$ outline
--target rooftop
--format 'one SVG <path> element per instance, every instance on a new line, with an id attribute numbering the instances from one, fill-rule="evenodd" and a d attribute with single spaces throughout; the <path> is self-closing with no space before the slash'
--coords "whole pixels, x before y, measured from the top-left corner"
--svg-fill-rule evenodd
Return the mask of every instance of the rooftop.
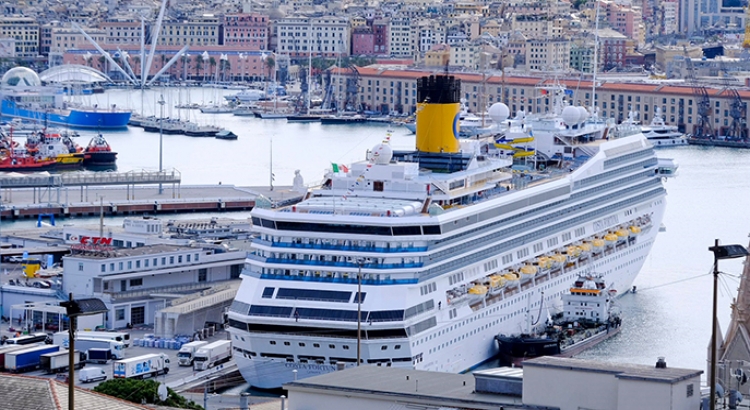
<path id="1" fill-rule="evenodd" d="M 630 364 L 608 363 L 597 361 L 577 359 L 570 359 L 555 357 L 541 357 L 524 361 L 524 368 L 537 367 L 554 368 L 568 370 L 593 372 L 614 374 L 616 378 L 668 383 L 673 384 L 687 379 L 699 376 L 704 372 L 700 370 L 677 368 L 657 368 L 653 366 Z"/>
<path id="2" fill-rule="evenodd" d="M 422 371 L 410 369 L 369 366 L 361 366 L 317 376 L 286 384 L 283 388 L 291 391 L 312 388 L 344 393 L 359 393 L 378 394 L 408 398 L 438 402 L 464 408 L 497 408 L 500 404 L 506 409 L 510 409 L 509 405 L 517 405 L 519 409 L 523 406 L 521 398 L 496 394 L 475 393 L 475 382 L 473 374 L 455 374 L 451 373 Z"/>
<path id="3" fill-rule="evenodd" d="M 0 391 L 3 391 L 3 409 L 8 410 L 62 410 L 68 408 L 68 385 L 56 381 L 52 379 L 4 374 L 0 374 Z M 116 410 L 141 410 L 149 408 L 100 394 L 81 388 L 76 388 L 75 399 L 75 410 L 97 410 L 101 409 Z"/>
<path id="4" fill-rule="evenodd" d="M 122 248 L 112 249 L 105 251 L 84 251 L 72 254 L 71 257 L 93 259 L 107 259 L 113 257 L 127 257 L 136 256 L 153 255 L 171 252 L 186 251 L 195 251 L 199 252 L 203 249 L 180 246 L 161 244 L 144 246 L 133 248 Z"/>

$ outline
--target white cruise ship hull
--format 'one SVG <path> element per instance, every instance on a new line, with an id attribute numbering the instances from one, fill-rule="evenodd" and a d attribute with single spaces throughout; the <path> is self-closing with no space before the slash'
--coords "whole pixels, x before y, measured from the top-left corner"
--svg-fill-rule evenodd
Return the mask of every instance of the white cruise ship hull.
<path id="1" fill-rule="evenodd" d="M 527 322 L 538 320 L 542 292 L 552 298 L 546 302 L 560 310 L 561 295 L 568 290 L 578 276 L 588 272 L 600 274 L 607 283 L 612 283 L 619 296 L 628 293 L 652 246 L 664 215 L 665 201 L 663 197 L 656 200 L 647 201 L 636 206 L 639 211 L 651 215 L 651 224 L 640 233 L 632 244 L 613 248 L 597 259 L 592 259 L 587 263 L 561 270 L 554 278 L 462 317 L 450 319 L 449 308 L 440 309 L 438 327 L 430 330 L 428 336 L 419 334 L 409 339 L 403 339 L 402 355 L 408 357 L 420 353 L 424 355 L 422 361 L 385 364 L 381 365 L 458 373 L 468 371 L 496 357 L 498 352 L 494 336 L 498 334 L 514 334 L 528 330 Z M 286 342 L 295 345 L 302 341 L 309 345 L 312 341 L 308 338 L 295 336 L 252 334 L 232 328 L 235 359 L 241 373 L 251 386 L 262 389 L 279 389 L 285 383 L 334 371 L 338 368 L 327 360 L 323 363 L 301 363 L 297 360 L 289 361 L 280 358 L 250 357 L 242 352 L 257 352 L 273 341 L 280 345 Z M 314 338 L 327 358 L 335 355 L 326 349 L 330 345 L 340 347 L 342 338 Z M 383 344 L 377 340 L 372 341 L 362 340 L 362 358 L 368 357 L 370 352 L 377 352 Z M 253 291 L 257 284 L 257 278 L 244 278 L 240 293 Z M 284 286 L 284 280 L 279 283 L 263 281 L 263 286 Z M 293 356 L 311 354 L 308 349 L 298 349 Z M 347 339 L 351 351 L 356 348 L 356 340 Z M 546 317 L 546 309 L 542 309 L 542 323 Z M 367 329 L 368 324 L 363 324 L 363 329 Z M 346 368 L 355 364 L 347 363 Z"/>

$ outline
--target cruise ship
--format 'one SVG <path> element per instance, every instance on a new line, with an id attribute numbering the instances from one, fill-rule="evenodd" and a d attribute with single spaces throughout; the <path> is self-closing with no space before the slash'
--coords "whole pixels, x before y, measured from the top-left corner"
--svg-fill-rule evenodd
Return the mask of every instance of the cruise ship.
<path id="1" fill-rule="evenodd" d="M 242 275 L 242 284 L 228 314 L 234 357 L 243 376 L 255 388 L 272 389 L 294 380 L 359 365 L 389 366 L 458 373 L 468 371 L 498 355 L 494 336 L 528 331 L 543 306 L 553 314 L 562 311 L 561 297 L 581 274 L 597 274 L 622 295 L 630 289 L 655 240 L 666 207 L 663 175 L 676 169 L 669 161 L 661 163 L 638 127 L 614 128 L 582 107 L 565 106 L 563 93 L 545 94 L 554 106 L 547 114 L 509 116 L 508 106 L 498 103 L 489 109 L 498 133 L 459 140 L 457 125 L 461 83 L 449 75 L 419 78 L 416 151 L 394 151 L 387 140 L 368 151 L 363 161 L 328 171 L 321 186 L 308 192 L 300 203 L 279 207 L 261 201 L 251 214 L 257 235 Z"/>

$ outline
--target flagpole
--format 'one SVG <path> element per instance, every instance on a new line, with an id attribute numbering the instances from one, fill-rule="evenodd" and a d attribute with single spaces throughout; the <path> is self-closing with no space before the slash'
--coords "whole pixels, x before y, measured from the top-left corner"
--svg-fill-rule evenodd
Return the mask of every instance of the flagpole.
<path id="1" fill-rule="evenodd" d="M 271 135 L 270 146 L 270 191 L 273 191 L 273 183 L 274 179 L 273 172 L 273 156 L 272 137 Z"/>

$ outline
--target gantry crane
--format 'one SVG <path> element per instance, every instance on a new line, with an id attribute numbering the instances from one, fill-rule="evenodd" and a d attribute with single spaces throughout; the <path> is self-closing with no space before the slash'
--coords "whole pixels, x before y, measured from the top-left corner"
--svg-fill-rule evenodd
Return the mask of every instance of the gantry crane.
<path id="1" fill-rule="evenodd" d="M 728 139 L 741 140 L 746 140 L 748 136 L 746 117 L 747 112 L 745 102 L 744 104 L 737 90 L 731 83 L 729 79 L 729 73 L 723 60 L 720 60 L 720 69 L 723 73 L 723 81 L 726 93 L 728 93 L 731 99 L 729 114 L 732 119 L 730 126 L 726 129 L 726 136 Z"/>
<path id="2" fill-rule="evenodd" d="M 683 46 L 687 71 L 687 77 L 688 83 L 692 89 L 696 101 L 698 118 L 693 130 L 693 136 L 697 138 L 713 138 L 715 134 L 711 121 L 711 102 L 706 87 L 698 83 L 694 75 L 694 69 L 691 58 L 689 54 L 686 46 Z"/>

